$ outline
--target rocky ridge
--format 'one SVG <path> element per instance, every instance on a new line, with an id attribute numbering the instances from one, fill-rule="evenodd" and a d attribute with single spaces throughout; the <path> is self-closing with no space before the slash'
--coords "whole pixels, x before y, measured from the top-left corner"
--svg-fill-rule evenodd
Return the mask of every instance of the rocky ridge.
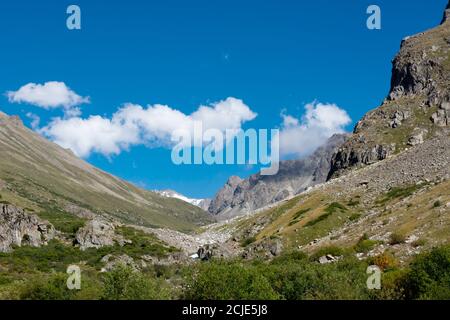
<path id="1" fill-rule="evenodd" d="M 329 139 L 326 144 L 316 150 L 311 156 L 298 160 L 281 161 L 278 174 L 271 176 L 263 176 L 259 174 L 253 175 L 246 179 L 242 179 L 236 176 L 230 177 L 224 187 L 219 191 L 211 202 L 208 211 L 221 220 L 229 219 L 235 216 L 252 212 L 265 206 L 293 196 L 302 192 L 312 186 L 325 182 L 330 168 L 330 160 L 332 155 L 337 151 L 338 147 L 346 141 L 348 135 L 340 134 L 336 134 Z"/>

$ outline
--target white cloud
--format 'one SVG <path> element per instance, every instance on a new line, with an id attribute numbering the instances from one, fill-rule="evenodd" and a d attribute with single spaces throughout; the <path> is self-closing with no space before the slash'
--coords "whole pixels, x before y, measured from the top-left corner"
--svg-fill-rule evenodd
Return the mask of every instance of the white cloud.
<path id="1" fill-rule="evenodd" d="M 280 132 L 280 155 L 285 156 L 289 155 L 302 156 L 310 154 L 316 149 L 327 141 L 333 134 L 345 132 L 345 127 L 352 122 L 346 111 L 333 104 L 325 104 L 314 102 L 305 105 L 305 113 L 300 120 L 294 117 L 282 113 L 283 123 Z"/>
<path id="2" fill-rule="evenodd" d="M 46 109 L 63 108 L 68 116 L 73 116 L 74 112 L 79 109 L 74 107 L 90 102 L 90 97 L 82 97 L 73 91 L 63 82 L 52 81 L 42 84 L 28 83 L 20 88 L 16 91 L 10 91 L 6 92 L 9 102 L 14 103 L 25 103 Z"/>
<path id="3" fill-rule="evenodd" d="M 133 145 L 143 144 L 149 147 L 161 146 L 172 147 L 171 137 L 173 132 L 181 129 L 192 133 L 196 121 L 202 122 L 204 130 L 214 128 L 224 132 L 228 129 L 240 129 L 243 123 L 254 119 L 257 115 L 241 100 L 231 97 L 208 106 L 200 106 L 194 113 L 187 115 L 180 111 L 164 105 L 155 105 L 144 107 L 132 104 L 126 104 L 109 118 L 98 116 L 92 116 L 88 118 L 74 117 L 64 119 L 58 118 L 54 119 L 45 127 L 39 131 L 64 148 L 69 148 L 76 154 L 82 157 L 88 156 L 93 152 L 97 152 L 107 156 L 119 154 L 122 150 L 126 150 Z"/>
<path id="4" fill-rule="evenodd" d="M 25 115 L 30 119 L 31 119 L 31 127 L 33 130 L 37 130 L 39 128 L 40 122 L 40 117 L 35 114 L 29 112 Z"/>

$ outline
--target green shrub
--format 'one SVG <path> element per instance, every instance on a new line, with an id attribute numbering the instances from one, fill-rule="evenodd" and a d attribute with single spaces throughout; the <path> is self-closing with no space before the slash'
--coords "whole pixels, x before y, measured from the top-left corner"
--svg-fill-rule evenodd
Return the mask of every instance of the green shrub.
<path id="1" fill-rule="evenodd" d="M 415 247 L 421 247 L 425 245 L 426 245 L 427 242 L 426 239 L 420 238 L 422 239 L 419 239 L 411 243 L 412 246 Z"/>
<path id="2" fill-rule="evenodd" d="M 256 237 L 250 237 L 246 238 L 241 241 L 241 245 L 242 247 L 246 247 L 251 244 L 255 242 L 256 241 Z"/>
<path id="3" fill-rule="evenodd" d="M 274 264 L 279 264 L 296 263 L 302 261 L 308 260 L 308 256 L 305 252 L 294 250 L 296 251 L 290 251 L 284 252 L 279 256 L 273 259 L 271 263 Z"/>
<path id="4" fill-rule="evenodd" d="M 391 188 L 389 192 L 387 192 L 384 196 L 377 200 L 378 205 L 383 205 L 392 200 L 397 199 L 402 199 L 414 194 L 414 192 L 420 189 L 423 185 L 424 184 L 420 184 L 418 185 L 414 185 L 399 187 L 395 187 Z"/>
<path id="5" fill-rule="evenodd" d="M 442 204 L 440 200 L 438 200 L 434 202 L 433 207 L 436 208 L 441 206 Z"/>
<path id="6" fill-rule="evenodd" d="M 361 218 L 362 215 L 358 213 L 355 213 L 353 214 L 349 217 L 350 222 L 351 221 L 355 221 Z"/>
<path id="7" fill-rule="evenodd" d="M 403 233 L 399 233 L 395 232 L 390 235 L 390 239 L 389 243 L 392 245 L 401 244 L 405 242 L 406 241 L 406 237 Z"/>
<path id="8" fill-rule="evenodd" d="M 102 294 L 102 288 L 100 283 L 84 273 L 82 275 L 81 290 L 69 290 L 67 287 L 67 283 L 68 275 L 64 273 L 55 273 L 57 274 L 45 275 L 39 275 L 33 276 L 25 281 L 20 287 L 20 291 L 19 298 L 23 300 L 97 300 L 101 298 Z"/>
<path id="9" fill-rule="evenodd" d="M 191 300 L 271 300 L 279 298 L 278 294 L 273 290 L 268 280 L 260 273 L 256 267 L 248 264 L 245 265 L 237 262 L 213 261 L 209 263 L 198 264 L 194 272 L 188 279 L 185 287 L 184 298 Z"/>
<path id="10" fill-rule="evenodd" d="M 366 253 L 373 249 L 378 243 L 378 241 L 367 239 L 360 239 L 356 245 L 355 244 L 354 250 L 358 253 Z"/>
<path id="11" fill-rule="evenodd" d="M 50 211 L 45 211 L 37 213 L 39 217 L 50 222 L 56 229 L 60 231 L 68 234 L 74 236 L 78 229 L 84 226 L 85 222 L 85 219 L 80 218 L 72 214 L 63 211 L 53 210 L 48 210 Z"/>
<path id="12" fill-rule="evenodd" d="M 273 289 L 279 294 L 282 299 L 295 300 L 316 299 L 325 300 L 354 299 L 368 299 L 368 294 L 366 284 L 366 275 L 365 271 L 368 266 L 363 262 L 361 262 L 354 258 L 349 257 L 332 264 L 322 265 L 304 260 L 281 264 L 279 263 L 266 265 L 262 265 L 260 273 L 264 275 L 269 281 Z"/>
<path id="13" fill-rule="evenodd" d="M 390 270 L 397 267 L 399 263 L 392 253 L 385 251 L 385 252 L 369 259 L 369 264 L 378 266 L 381 269 L 385 271 Z"/>
<path id="14" fill-rule="evenodd" d="M 135 272 L 130 268 L 124 266 L 120 266 L 110 272 L 105 273 L 103 277 L 104 291 L 102 299 L 107 300 L 157 300 L 168 299 L 171 297 L 170 292 L 166 286 L 164 286 L 164 282 L 162 281 L 139 272 Z"/>
<path id="15" fill-rule="evenodd" d="M 442 247 L 433 249 L 431 252 L 422 254 L 415 258 L 410 267 L 411 270 L 408 274 L 405 282 L 406 294 L 407 298 L 412 299 L 422 299 L 445 300 L 450 300 L 450 244 Z"/>

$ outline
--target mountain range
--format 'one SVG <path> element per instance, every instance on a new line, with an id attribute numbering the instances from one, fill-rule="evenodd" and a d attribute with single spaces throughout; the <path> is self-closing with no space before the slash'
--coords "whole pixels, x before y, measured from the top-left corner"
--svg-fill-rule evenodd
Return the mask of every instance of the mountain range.
<path id="1" fill-rule="evenodd" d="M 403 39 L 399 52 L 393 61 L 391 87 L 387 96 L 380 106 L 368 112 L 357 124 L 352 134 L 336 134 L 307 158 L 280 162 L 280 172 L 274 176 L 253 175 L 247 178 L 231 177 L 212 200 L 191 199 L 171 190 L 153 192 L 141 189 L 93 166 L 23 125 L 19 118 L 0 113 L 0 250 L 9 251 L 22 245 L 38 247 L 60 240 L 66 250 L 103 249 L 108 246 L 111 250 L 107 255 L 104 251 L 95 252 L 95 260 L 84 259 L 97 268 L 99 263 L 107 270 L 112 269 L 114 257 L 134 269 L 145 269 L 149 264 L 164 265 L 190 261 L 186 254 L 206 261 L 213 256 L 272 259 L 284 251 L 320 252 L 318 263 L 332 263 L 347 251 L 360 260 L 391 254 L 402 264 L 423 251 L 450 242 L 450 220 L 450 6 L 447 6 L 442 23 L 434 29 Z M 70 226 L 60 222 L 60 217 L 72 222 Z M 11 260 L 1 260 L 0 269 Z M 61 247 L 56 246 L 55 251 L 62 252 Z M 155 273 L 165 271 L 155 268 Z M 195 254 L 192 248 L 200 248 Z M 50 215 L 52 222 L 46 220 Z"/>

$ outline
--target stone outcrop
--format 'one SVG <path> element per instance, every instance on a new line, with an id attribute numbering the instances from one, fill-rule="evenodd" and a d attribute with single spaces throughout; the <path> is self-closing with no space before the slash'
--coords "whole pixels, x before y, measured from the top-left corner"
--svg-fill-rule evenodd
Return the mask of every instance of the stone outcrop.
<path id="1" fill-rule="evenodd" d="M 283 247 L 282 241 L 279 239 L 265 239 L 260 242 L 255 243 L 247 247 L 241 256 L 245 259 L 250 259 L 259 258 L 270 259 L 274 257 L 278 256 L 282 253 Z"/>
<path id="2" fill-rule="evenodd" d="M 209 206 L 208 211 L 219 219 L 226 219 L 258 209 L 270 204 L 280 201 L 304 191 L 309 187 L 325 182 L 331 165 L 330 161 L 332 156 L 347 139 L 347 135 L 337 134 L 330 138 L 326 144 L 315 151 L 311 156 L 298 160 L 281 161 L 278 174 L 271 176 L 263 176 L 259 174 L 253 175 L 246 179 L 242 179 L 238 177 L 231 177 L 225 185 L 217 194 Z"/>
<path id="3" fill-rule="evenodd" d="M 129 268 L 135 272 L 140 271 L 142 267 L 145 267 L 145 263 L 141 264 L 136 263 L 134 259 L 129 256 L 125 254 L 121 255 L 114 255 L 108 254 L 101 259 L 101 262 L 104 263 L 104 267 L 101 270 L 101 272 L 108 272 L 112 271 L 118 267 L 124 267 Z"/>
<path id="4" fill-rule="evenodd" d="M 0 204 L 0 252 L 8 252 L 12 250 L 13 246 L 22 246 L 26 245 L 36 247 L 46 245 L 55 235 L 55 228 L 47 221 L 41 220 L 35 215 L 29 214 L 23 210 L 14 206 L 5 204 Z"/>
<path id="5" fill-rule="evenodd" d="M 114 224 L 98 218 L 88 221 L 85 226 L 79 229 L 76 235 L 76 243 L 83 251 L 89 248 L 96 248 L 96 249 L 107 246 L 112 246 L 116 244 L 123 246 L 131 241 L 125 239 L 124 237 L 115 233 L 115 228 Z"/>

